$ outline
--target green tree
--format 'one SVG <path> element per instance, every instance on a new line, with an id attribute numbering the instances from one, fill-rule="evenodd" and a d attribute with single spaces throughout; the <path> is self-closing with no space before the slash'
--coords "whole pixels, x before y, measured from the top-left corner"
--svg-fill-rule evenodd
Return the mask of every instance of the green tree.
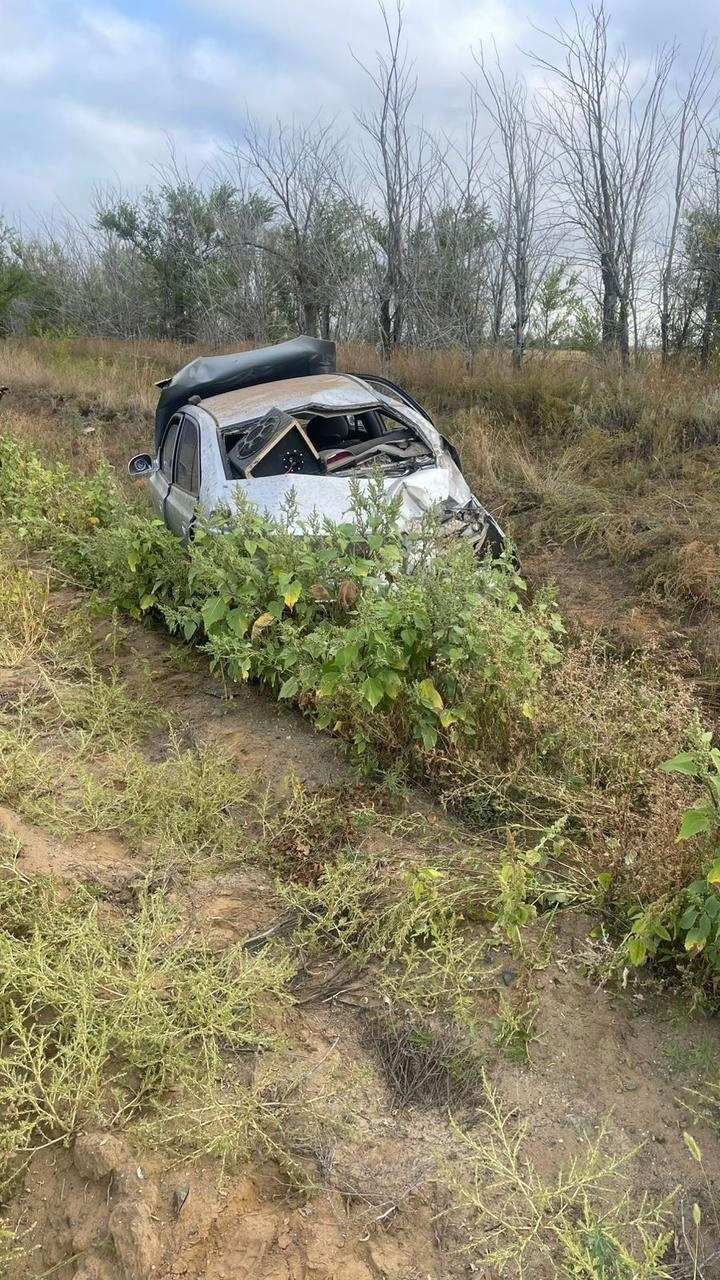
<path id="1" fill-rule="evenodd" d="M 496 230 L 485 205 L 471 196 L 456 203 L 445 202 L 428 214 L 410 237 L 408 258 L 414 265 L 413 275 L 415 288 L 417 340 L 451 345 L 460 344 L 470 362 L 487 329 L 490 306 L 487 257 Z"/>
<path id="2" fill-rule="evenodd" d="M 720 212 L 715 206 L 704 206 L 691 211 L 688 217 L 686 232 L 686 248 L 690 282 L 690 294 L 696 316 L 694 326 L 698 350 L 702 361 L 706 363 L 717 349 L 720 338 Z"/>
<path id="3" fill-rule="evenodd" d="M 97 225 L 105 232 L 134 247 L 148 269 L 150 286 L 155 293 L 159 334 L 174 340 L 190 342 L 197 338 L 196 277 L 198 273 L 218 267 L 225 257 L 226 226 L 236 200 L 236 192 L 230 183 L 222 182 L 206 193 L 190 181 L 171 178 L 162 182 L 158 191 L 148 190 L 134 200 L 118 197 L 100 205 L 97 211 Z"/>
<path id="4" fill-rule="evenodd" d="M 536 323 L 536 342 L 545 350 L 566 340 L 577 326 L 577 314 L 581 299 L 578 292 L 579 282 L 579 273 L 572 271 L 570 263 L 566 260 L 561 260 L 547 272 L 537 292 L 535 301 Z"/>
<path id="5" fill-rule="evenodd" d="M 274 260 L 274 294 L 280 315 L 284 316 L 283 331 L 301 329 L 304 333 L 330 338 L 343 290 L 365 262 L 366 256 L 359 231 L 357 211 L 349 200 L 329 194 L 315 203 L 311 218 L 300 228 L 279 209 L 279 220 L 266 238 L 265 250 Z"/>
<path id="6" fill-rule="evenodd" d="M 0 219 L 0 336 L 7 335 L 12 305 L 27 289 L 27 278 L 19 257 L 19 246 L 10 228 Z"/>

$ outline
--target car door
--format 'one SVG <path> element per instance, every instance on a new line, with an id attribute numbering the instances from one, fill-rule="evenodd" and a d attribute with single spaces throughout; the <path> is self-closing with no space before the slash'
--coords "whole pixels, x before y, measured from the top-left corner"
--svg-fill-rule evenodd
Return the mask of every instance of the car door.
<path id="1" fill-rule="evenodd" d="M 174 456 L 179 432 L 182 420 L 182 415 L 176 413 L 170 420 L 165 430 L 158 453 L 158 465 L 150 479 L 150 487 L 152 502 L 159 516 L 165 518 L 165 503 L 172 483 Z"/>
<path id="2" fill-rule="evenodd" d="M 175 448 L 171 483 L 165 502 L 164 519 L 169 528 L 180 537 L 187 538 L 194 521 L 198 503 L 200 484 L 200 469 L 199 436 L 197 423 L 186 414 L 182 419 Z"/>

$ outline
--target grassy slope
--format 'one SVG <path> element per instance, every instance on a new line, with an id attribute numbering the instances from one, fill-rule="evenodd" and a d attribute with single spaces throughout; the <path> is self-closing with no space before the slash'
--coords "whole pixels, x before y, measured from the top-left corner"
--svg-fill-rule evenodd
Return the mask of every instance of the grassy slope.
<path id="1" fill-rule="evenodd" d="M 708 1070 L 704 1048 L 715 1029 L 683 1024 L 668 1032 L 662 1020 L 679 1015 L 670 1003 L 660 1002 L 649 1025 L 639 1026 L 624 1003 L 602 1002 L 588 1015 L 594 996 L 578 972 L 578 959 L 596 966 L 595 946 L 579 915 L 569 914 L 552 943 L 546 929 L 524 928 L 519 950 L 511 951 L 517 898 L 499 887 L 487 846 L 473 846 L 466 834 L 440 845 L 431 827 L 430 846 L 423 847 L 423 827 L 388 824 L 359 796 L 352 809 L 370 814 L 370 826 L 381 847 L 401 836 L 402 865 L 410 880 L 386 875 L 395 860 L 365 852 L 363 826 L 337 829 L 337 797 L 310 803 L 301 793 L 288 822 L 237 810 L 238 794 L 221 795 L 212 814 L 200 813 L 201 823 L 216 822 L 213 844 L 220 862 L 210 863 L 196 840 L 193 814 L 168 796 L 166 821 L 152 825 L 158 789 L 143 763 L 144 733 L 161 732 L 124 693 L 125 672 L 119 691 L 110 692 L 77 664 L 77 637 L 70 666 L 53 628 L 49 647 L 42 619 L 48 606 L 35 596 L 18 611 L 9 594 L 5 616 L 25 620 L 11 626 L 3 663 L 12 672 L 22 671 L 20 697 L 11 674 L 10 751 L 4 755 L 5 793 L 22 816 L 67 842 L 82 833 L 114 828 L 133 859 L 162 886 L 170 868 L 177 883 L 192 885 L 200 874 L 217 873 L 247 852 L 237 847 L 237 819 L 253 841 L 253 854 L 270 878 L 277 871 L 293 886 L 288 904 L 307 913 L 308 929 L 297 940 L 299 965 L 321 958 L 329 926 L 343 964 L 364 970 L 372 1004 L 394 1002 L 394 1019 L 373 1024 L 368 1041 L 394 1088 L 402 1086 L 422 1044 L 430 1049 L 418 1068 L 430 1089 L 458 1088 L 457 1107 L 462 1106 L 464 1081 L 469 1077 L 478 1088 L 478 1066 L 453 1028 L 438 1027 L 423 1020 L 435 1016 L 437 993 L 483 1026 L 480 1044 L 495 1083 L 480 1086 L 488 1109 L 478 1141 L 469 1130 L 436 1136 L 435 1158 L 448 1142 L 458 1141 L 468 1160 L 467 1177 L 444 1180 L 445 1193 L 464 1208 L 462 1241 L 482 1257 L 487 1221 L 504 1244 L 540 1235 L 545 1255 L 533 1259 L 532 1275 L 563 1275 L 556 1258 L 585 1248 L 612 1186 L 645 1186 L 647 1157 L 632 1157 L 628 1170 L 613 1172 L 606 1153 L 588 1176 L 592 1208 L 583 1207 L 582 1189 L 570 1180 L 541 1213 L 548 1178 L 558 1171 L 551 1149 L 560 1132 L 570 1154 L 585 1151 L 566 1114 L 581 1115 L 580 1129 L 593 1130 L 609 1108 L 620 1112 L 610 1131 L 609 1149 L 627 1154 L 646 1133 L 631 1122 L 635 1111 L 651 1126 L 654 1113 L 663 1115 L 663 1170 L 652 1189 L 658 1198 L 676 1181 L 691 1186 L 693 1161 L 681 1139 L 685 1113 L 673 1102 L 680 1083 L 669 1068 L 670 1046 L 697 1058 L 697 1073 L 686 1082 L 700 1085 Z M 591 365 L 537 363 L 516 381 L 501 364 L 489 363 L 469 377 L 448 357 L 430 361 L 399 357 L 397 375 L 430 403 L 461 444 L 477 487 L 509 515 L 524 546 L 538 548 L 536 564 L 559 567 L 566 595 L 593 574 L 597 583 L 595 622 L 611 616 L 619 644 L 634 647 L 670 630 L 696 641 L 704 670 L 704 690 L 710 701 L 718 678 L 711 647 L 696 638 L 700 619 L 710 632 L 718 587 L 711 552 L 717 549 L 717 511 L 707 496 L 717 485 L 718 445 L 710 384 L 689 396 L 690 375 L 661 381 L 653 368 L 605 378 Z M 145 382 L 176 367 L 187 354 L 165 348 L 63 343 L 8 348 L 1 378 L 25 412 L 12 420 L 45 450 L 64 454 L 90 473 L 104 455 L 119 467 L 129 452 L 146 444 L 152 399 Z M 337 1117 L 331 1103 L 320 1118 L 298 1098 L 299 1129 L 288 1147 L 272 1152 L 300 1181 L 319 1154 Z M 275 1140 L 278 1099 L 255 1091 L 243 1095 L 242 1121 L 233 1132 L 243 1158 Z M 519 1113 L 528 1120 L 530 1163 L 507 1164 L 507 1143 L 516 1140 L 516 1126 L 494 1100 L 498 1086 L 504 1097 L 523 1098 Z M 177 1074 L 172 1088 L 187 1088 L 197 1070 L 192 1037 L 208 1037 L 208 1028 L 178 1010 L 188 1037 L 189 1057 L 168 1063 Z M 423 936 L 423 914 L 443 927 L 443 963 L 439 972 L 411 950 Z M 591 1049 L 618 1019 L 628 1052 L 603 1051 L 603 1085 L 583 1067 L 596 1056 Z M 68 913 L 83 907 L 55 901 L 47 888 L 44 909 L 62 935 Z M 707 1176 L 713 1183 L 719 1166 L 711 1134 L 698 1127 Z M 108 972 L 117 964 L 112 934 L 91 942 Z M 203 791 L 201 761 L 183 763 L 185 781 L 201 802 Z M 278 1013 L 270 1013 L 268 1028 L 277 1031 L 288 973 L 273 974 Z M 54 1122 L 73 1136 L 89 1117 L 66 1109 Z M 178 768 L 173 751 L 150 736 L 150 758 L 169 754 L 167 782 Z M 369 368 L 370 352 L 346 352 L 345 367 Z M 692 1191 L 703 1206 L 711 1246 L 717 1231 L 702 1191 Z M 429 1226 L 422 1214 L 404 1221 L 419 1241 Z M 356 1105 L 374 1110 L 382 1126 L 384 1102 L 363 1097 Z M 446 913 L 457 905 L 466 923 L 458 936 Z M 124 1090 L 136 1088 L 137 1061 L 129 1059 Z M 468 947 L 490 952 L 491 966 L 472 960 Z M 501 1199 L 486 1193 L 502 1165 Z M 400 931 L 411 947 L 399 958 L 392 950 Z M 415 1016 L 408 1041 L 403 1009 L 414 1002 Z M 424 875 L 429 867 L 443 869 L 439 889 Z M 445 889 L 460 876 L 461 895 L 445 899 Z M 62 782 L 49 790 L 37 782 L 49 772 Z M 159 952 L 167 951 L 170 925 L 157 935 Z M 52 1106 L 67 1106 L 62 1088 L 51 1091 Z M 355 909 L 363 946 L 346 922 Z M 620 582 L 626 607 L 624 617 L 612 593 Z M 216 1013 L 216 1031 L 224 1038 L 226 1009 Z M 105 1116 L 105 1100 L 95 1093 L 89 1103 Z M 477 866 L 487 867 L 485 878 L 462 879 Z M 423 1242 L 423 1269 L 437 1265 Z M 13 908 L 19 918 L 33 905 L 25 899 Z M 247 1118 L 260 1103 L 260 1119 L 255 1130 Z M 119 929 L 137 929 L 136 899 L 131 919 Z M 653 521 L 654 542 L 637 521 Z M 598 1097 L 588 1111 L 581 1100 L 596 1090 Z M 316 882 L 326 864 L 332 869 L 326 884 Z M 132 1049 L 146 1055 L 148 1045 L 134 1039 Z M 423 1128 L 410 1112 L 410 1134 Z M 616 1228 L 609 1222 L 601 1234 L 606 1242 Z M 73 957 L 62 954 L 67 973 L 73 970 Z M 549 558 L 548 538 L 562 550 Z M 609 533 L 610 524 L 623 530 L 617 541 Z M 254 1019 L 255 1044 L 264 1020 Z M 101 995 L 97 1026 L 106 1017 Z M 258 887 L 256 898 L 267 898 L 267 885 Z M 39 768 L 37 751 L 51 753 Z M 349 845 L 353 852 L 350 864 L 342 861 Z M 417 928 L 399 929 L 414 917 Z M 347 1052 L 358 1056 L 350 1035 Z M 339 877 L 331 875 L 340 853 Z M 207 981 L 216 981 L 210 960 Z M 348 1066 L 340 1049 L 340 1072 Z M 213 1125 L 203 1139 L 208 1150 Z M 649 1263 L 648 1276 L 662 1274 Z M 526 1066 L 528 1043 L 533 1067 Z M 20 1055 L 20 1071 L 29 1067 Z"/>

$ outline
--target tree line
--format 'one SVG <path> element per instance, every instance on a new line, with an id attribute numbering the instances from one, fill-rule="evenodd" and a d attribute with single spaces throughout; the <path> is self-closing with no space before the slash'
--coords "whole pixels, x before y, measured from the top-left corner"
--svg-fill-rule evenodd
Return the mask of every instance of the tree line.
<path id="1" fill-rule="evenodd" d="M 614 39 L 603 0 L 542 35 L 543 54 L 528 55 L 533 81 L 505 68 L 495 49 L 477 49 L 462 137 L 430 132 L 417 117 L 417 72 L 407 53 L 401 0 L 392 9 L 381 3 L 385 39 L 373 62 L 364 66 L 368 97 L 349 134 L 320 118 L 262 125 L 249 119 L 210 177 L 195 179 L 171 155 L 151 186 L 137 194 L 98 188 L 90 215 L 23 236 L 0 222 L 0 333 L 74 332 L 81 335 L 158 338 L 212 344 L 273 340 L 295 332 L 378 344 L 388 355 L 397 344 L 461 348 L 469 362 L 486 345 L 508 346 L 519 366 L 529 346 L 598 349 L 626 361 L 644 346 L 659 347 L 664 359 L 691 352 L 707 363 L 720 343 L 720 145 L 715 46 L 706 40 L 683 75 L 674 44 L 657 49 L 642 69 Z"/>

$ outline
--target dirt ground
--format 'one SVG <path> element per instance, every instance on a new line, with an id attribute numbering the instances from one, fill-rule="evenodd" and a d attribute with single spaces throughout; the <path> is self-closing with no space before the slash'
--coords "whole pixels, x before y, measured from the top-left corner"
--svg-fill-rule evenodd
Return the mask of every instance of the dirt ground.
<path id="1" fill-rule="evenodd" d="M 361 975 L 336 995 L 325 996 L 321 973 L 282 1021 L 289 1061 L 318 1076 L 347 1082 L 353 1105 L 352 1124 L 330 1149 L 311 1157 L 320 1189 L 304 1196 L 270 1159 L 225 1172 L 217 1161 L 174 1160 L 131 1145 L 124 1137 L 90 1128 L 67 1148 L 60 1143 L 33 1156 L 8 1211 L 29 1252 L 9 1273 L 9 1280 L 55 1276 L 60 1280 L 352 1280 L 446 1280 L 479 1272 L 463 1251 L 462 1223 L 449 1216 L 442 1167 L 458 1158 L 454 1134 L 444 1107 L 397 1106 L 380 1062 L 362 1033 L 370 999 Z M 682 1100 L 719 1054 L 718 1023 L 688 1009 L 686 999 L 630 984 L 626 990 L 598 985 L 594 972 L 594 920 L 569 910 L 551 928 L 552 946 L 540 925 L 523 961 L 496 948 L 487 953 L 491 981 L 478 994 L 476 1020 L 488 1028 L 485 1061 L 499 1095 L 528 1130 L 528 1157 L 539 1175 L 550 1180 L 604 1125 L 607 1150 L 627 1155 L 633 1189 L 660 1198 L 680 1187 L 678 1205 L 702 1204 L 710 1219 L 720 1187 L 720 1144 L 713 1130 L 693 1123 Z M 291 769 L 311 787 L 350 781 L 348 766 L 334 743 L 253 689 L 224 690 L 201 660 L 179 669 L 174 647 L 162 633 L 129 624 L 111 657 L 130 687 L 150 674 L 187 742 L 221 741 L 240 776 L 259 771 L 281 789 Z M 21 839 L 20 868 L 102 886 L 115 910 L 121 910 L 143 861 L 114 836 L 93 836 L 67 842 L 52 838 L 4 807 L 0 826 Z M 207 932 L 217 948 L 270 927 L 275 915 L 271 881 L 253 866 L 180 885 L 178 895 L 187 919 Z M 528 1063 L 509 1062 L 495 1047 L 491 1027 L 499 992 L 511 999 L 520 988 L 538 1004 Z M 431 823 L 447 823 L 424 796 L 409 796 L 404 803 Z M 702 1148 L 703 1166 L 694 1161 L 682 1134 L 689 1130 Z M 711 1262 L 703 1275 L 720 1275 Z"/>

